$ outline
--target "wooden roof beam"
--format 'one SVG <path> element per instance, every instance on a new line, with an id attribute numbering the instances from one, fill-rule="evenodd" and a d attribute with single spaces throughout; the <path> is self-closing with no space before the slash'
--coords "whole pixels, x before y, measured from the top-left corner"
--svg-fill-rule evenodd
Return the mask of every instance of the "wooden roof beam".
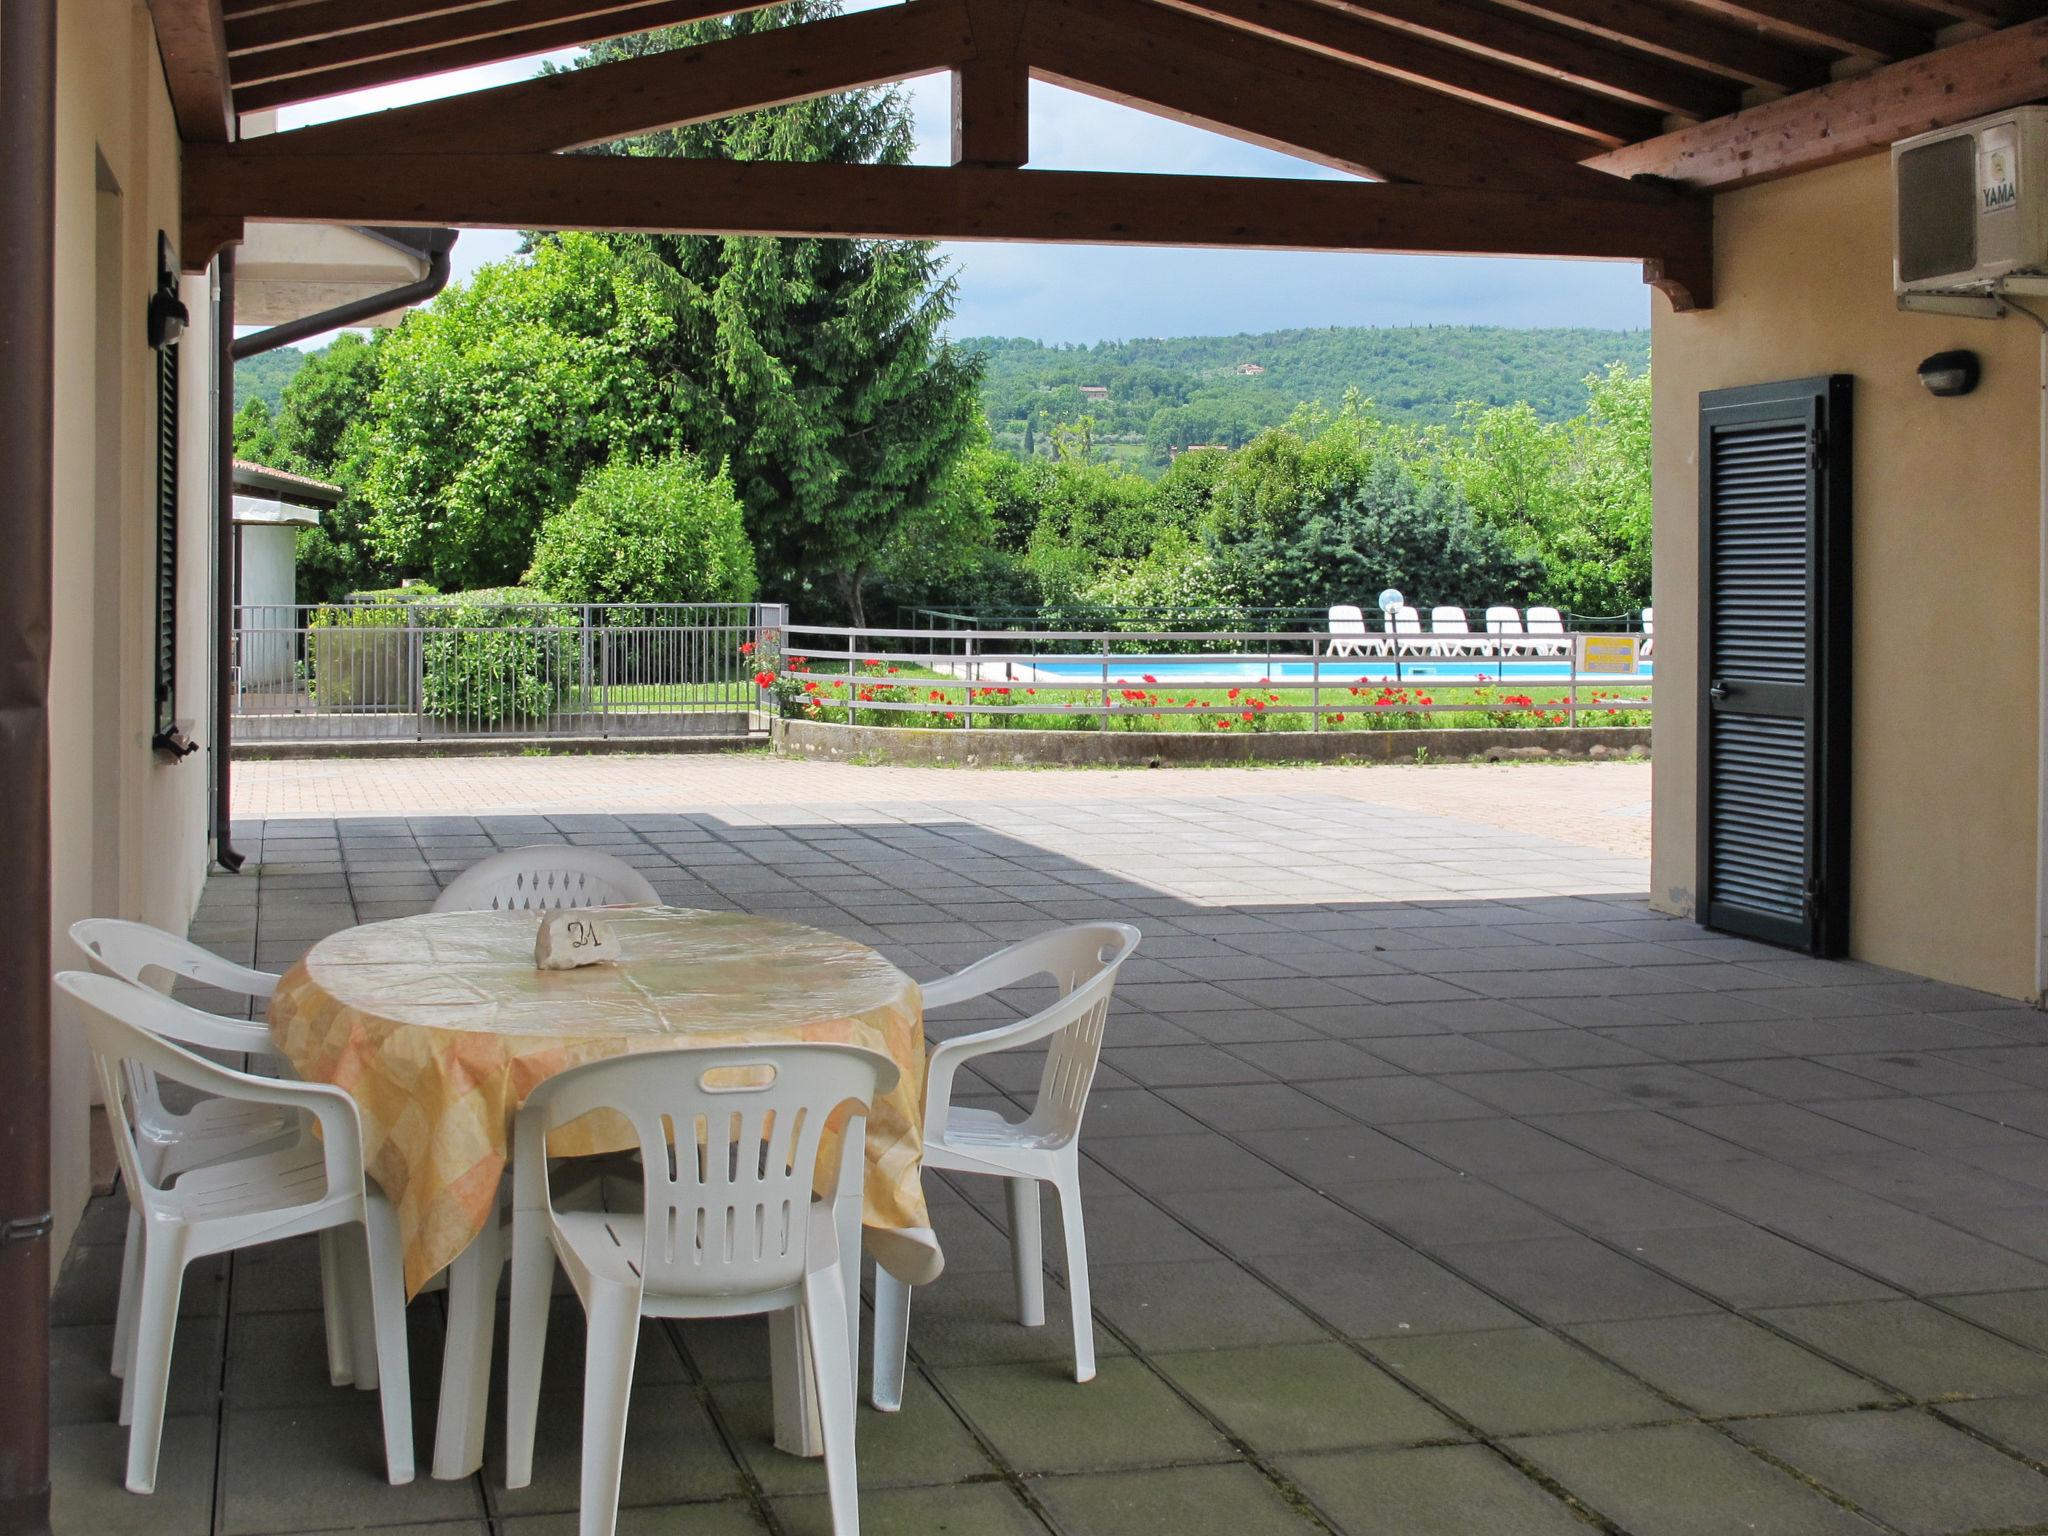
<path id="1" fill-rule="evenodd" d="M 1690 0 L 1693 5 L 1737 25 L 1751 27 L 1803 45 L 1882 62 L 1925 52 L 1934 45 L 1931 31 L 1843 0 Z"/>
<path id="2" fill-rule="evenodd" d="M 1746 33 L 1699 15 L 1651 4 L 1649 0 L 1496 0 L 1505 7 L 1752 86 L 1792 92 L 1824 82 L 1828 77 L 1826 61 L 1817 55 L 1799 52 L 1752 31 Z"/>
<path id="3" fill-rule="evenodd" d="M 232 53 L 310 41 L 330 40 L 359 31 L 404 24 L 428 17 L 449 18 L 475 15 L 499 8 L 506 0 L 292 0 L 288 3 L 266 3 L 262 0 L 223 0 L 229 45 Z M 582 0 L 587 10 L 602 8 L 609 0 Z"/>
<path id="4" fill-rule="evenodd" d="M 1620 177 L 1654 175 L 1698 190 L 1721 190 L 1812 169 L 1883 150 L 1898 139 L 2048 97 L 2048 19 L 2022 24 L 1706 123 L 1593 157 L 1587 164 Z"/>
<path id="5" fill-rule="evenodd" d="M 1034 171 L 993 168 L 854 165 L 505 154 L 259 155 L 244 145 L 191 151 L 183 164 L 188 246 L 203 257 L 244 219 L 519 229 L 601 229 L 794 237 L 936 239 L 1643 259 L 1683 306 L 1711 303 L 1710 206 L 1703 201 L 1648 201 L 1595 195 L 1346 182 Z"/>
<path id="6" fill-rule="evenodd" d="M 523 0 L 484 12 L 443 15 L 331 39 L 242 54 L 232 59 L 237 110 L 262 110 L 457 69 L 468 68 L 762 7 L 774 0 L 646 0 L 585 15 L 591 0 Z M 521 16 L 543 19 L 515 26 L 509 24 Z"/>
<path id="7" fill-rule="evenodd" d="M 1567 189 L 1582 185 L 1582 140 L 1535 123 L 1507 116 L 1148 0 L 1028 0 L 1021 49 L 1036 78 L 1362 175 L 1443 185 Z"/>
<path id="8" fill-rule="evenodd" d="M 920 0 L 908 4 L 773 29 L 689 48 L 602 64 L 252 140 L 256 152 L 273 154 L 549 151 L 587 147 L 691 123 L 950 69 L 975 55 L 965 0 Z"/>
<path id="9" fill-rule="evenodd" d="M 1165 0 L 1168 4 L 1379 72 L 1592 139 L 1618 143 L 1637 141 L 1662 127 L 1650 111 L 1569 84 L 1309 0 Z"/>
<path id="10" fill-rule="evenodd" d="M 1662 59 L 1622 48 L 1590 36 L 1462 0 L 1322 0 L 1328 7 L 1663 113 L 1708 120 L 1738 108 L 1739 88 Z"/>
<path id="11" fill-rule="evenodd" d="M 232 135 L 233 117 L 229 87 L 229 73 L 220 0 L 149 0 L 149 8 L 180 137 L 194 143 L 226 143 Z"/>

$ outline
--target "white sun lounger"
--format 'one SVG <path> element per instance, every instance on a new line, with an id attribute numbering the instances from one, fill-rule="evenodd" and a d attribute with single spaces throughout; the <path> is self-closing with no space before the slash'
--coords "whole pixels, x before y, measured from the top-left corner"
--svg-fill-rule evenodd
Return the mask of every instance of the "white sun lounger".
<path id="1" fill-rule="evenodd" d="M 1328 612 L 1328 643 L 1327 654 L 1331 657 L 1384 654 L 1384 643 L 1381 637 L 1369 633 L 1361 608 L 1354 605 L 1332 605 Z"/>
<path id="2" fill-rule="evenodd" d="M 1391 611 L 1391 642 L 1396 652 L 1404 654 L 1438 654 L 1438 647 L 1425 636 L 1419 612 L 1414 606 L 1404 604 Z"/>
<path id="3" fill-rule="evenodd" d="M 1437 606 L 1432 609 L 1431 634 L 1437 653 L 1442 655 L 1482 653 L 1491 648 L 1487 637 L 1473 633 L 1464 610 L 1455 606 Z"/>
<path id="4" fill-rule="evenodd" d="M 1493 605 L 1486 610 L 1485 623 L 1488 636 L 1492 638 L 1495 647 L 1501 655 L 1517 654 L 1527 648 L 1524 641 L 1525 633 L 1521 616 L 1517 609 L 1508 605 Z"/>
<path id="5" fill-rule="evenodd" d="M 1571 645 L 1561 612 L 1554 607 L 1534 606 L 1527 610 L 1527 633 L 1532 639 L 1531 650 L 1533 654 L 1555 656 L 1570 655 Z"/>
<path id="6" fill-rule="evenodd" d="M 1639 649 L 1639 654 L 1646 658 L 1652 655 L 1654 647 L 1654 608 L 1645 606 L 1641 615 L 1643 637 Z"/>

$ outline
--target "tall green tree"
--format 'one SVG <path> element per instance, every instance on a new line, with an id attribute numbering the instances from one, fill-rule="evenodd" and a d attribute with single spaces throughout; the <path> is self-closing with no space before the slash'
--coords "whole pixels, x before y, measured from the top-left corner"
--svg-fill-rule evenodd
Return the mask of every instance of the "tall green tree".
<path id="1" fill-rule="evenodd" d="M 541 242 L 529 260 L 486 265 L 465 285 L 453 286 L 382 341 L 366 489 L 375 554 L 406 575 L 426 576 L 446 591 L 515 584 L 527 567 L 546 516 L 570 506 L 588 472 L 611 460 L 657 458 L 689 445 L 677 400 L 687 392 L 667 358 L 680 323 L 671 293 L 592 235 L 569 234 Z"/>
<path id="2" fill-rule="evenodd" d="M 650 361 L 670 383 L 679 443 L 711 462 L 724 462 L 746 507 L 765 592 L 789 601 L 832 604 L 860 622 L 879 557 L 901 528 L 930 512 L 978 417 L 979 364 L 940 340 L 956 291 L 933 244 L 924 242 L 613 235 L 606 240 L 662 291 L 676 325 Z M 869 89 L 674 129 L 608 147 L 606 153 L 707 159 L 902 164 L 913 147 L 913 125 L 905 101 L 895 90 Z M 595 64 L 750 34 L 836 14 L 839 0 L 795 0 L 783 6 L 597 44 L 580 61 Z"/>
<path id="3" fill-rule="evenodd" d="M 301 530 L 297 544 L 299 601 L 322 602 L 354 590 L 389 584 L 394 574 L 372 549 L 367 526 L 373 510 L 363 494 L 373 455 L 371 406 L 380 382 L 379 336 L 343 331 L 325 348 L 306 355 L 291 371 L 274 413 L 260 396 L 252 397 L 235 416 L 235 440 L 238 457 L 330 482 L 344 489 L 343 501 L 323 511 L 319 526 Z"/>
<path id="4" fill-rule="evenodd" d="M 1543 567 L 1534 596 L 1574 613 L 1599 616 L 1629 613 L 1651 601 L 1650 375 L 1618 364 L 1587 379 L 1587 409 L 1563 422 L 1544 422 L 1525 404 L 1464 408 L 1458 430 L 1438 429 L 1426 434 L 1423 450 L 1487 524 Z"/>

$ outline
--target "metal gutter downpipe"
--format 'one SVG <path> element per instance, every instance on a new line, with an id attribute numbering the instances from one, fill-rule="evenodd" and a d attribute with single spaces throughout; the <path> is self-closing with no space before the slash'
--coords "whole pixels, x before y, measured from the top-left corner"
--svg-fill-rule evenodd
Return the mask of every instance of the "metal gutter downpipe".
<path id="1" fill-rule="evenodd" d="M 45 1536 L 49 1528 L 49 1301 L 51 1286 L 51 920 L 48 716 L 54 502 L 55 109 L 57 64 L 57 0 L 0 0 L 0 255 L 9 290 L 0 310 L 0 536 L 8 555 L 0 563 L 0 811 L 0 847 L 15 878 L 12 930 L 0 956 L 0 1200 L 0 1429 L 0 1536 Z"/>
<path id="2" fill-rule="evenodd" d="M 213 728 L 215 858 L 227 871 L 238 872 L 246 860 L 232 845 L 231 747 L 233 611 L 239 600 L 234 588 L 233 423 L 236 408 L 234 363 L 323 332 L 335 330 L 431 299 L 445 287 L 451 276 L 456 230 L 427 231 L 428 272 L 419 280 L 240 338 L 234 338 L 235 252 L 231 246 L 218 257 L 220 299 L 218 313 L 218 441 L 216 557 L 215 706 Z"/>
<path id="3" fill-rule="evenodd" d="M 426 249 L 430 269 L 420 280 L 233 340 L 231 357 L 236 362 L 321 333 L 354 325 L 391 311 L 427 301 L 443 290 L 452 272 L 451 252 L 458 232 L 452 230 L 424 231 L 431 239 Z"/>

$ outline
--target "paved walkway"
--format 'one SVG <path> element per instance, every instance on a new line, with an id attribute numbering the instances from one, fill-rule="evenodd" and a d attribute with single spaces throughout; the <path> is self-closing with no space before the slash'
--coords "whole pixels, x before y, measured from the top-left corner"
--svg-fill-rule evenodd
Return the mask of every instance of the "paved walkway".
<path id="1" fill-rule="evenodd" d="M 641 866 L 670 900 L 780 914 L 866 939 L 928 978 L 1047 925 L 1114 913 L 1146 933 L 1121 983 L 1083 1140 L 1100 1378 L 1075 1386 L 1057 1252 L 1045 1328 L 1014 1323 L 1001 1195 L 979 1180 L 927 1178 L 948 1273 L 918 1295 L 905 1411 L 860 1414 L 862 1513 L 868 1536 L 1587 1536 L 1895 1536 L 2048 1529 L 2048 1025 L 2024 1007 L 1854 964 L 1819 964 L 1646 913 L 1640 861 L 1585 845 L 1331 792 L 1326 775 L 1075 775 L 1001 779 L 1003 798 L 889 799 L 869 770 L 831 770 L 861 801 L 763 804 L 783 765 L 730 761 L 734 804 L 603 815 L 272 818 L 239 829 L 257 873 L 211 883 L 194 934 L 233 957 L 277 968 L 335 927 L 422 908 L 450 875 L 493 848 L 561 838 L 607 848 Z M 56 1305 L 57 1529 L 61 1536 L 234 1536 L 372 1528 L 421 1536 L 559 1536 L 573 1529 L 582 1322 L 571 1302 L 553 1319 L 538 1472 L 529 1490 L 503 1489 L 498 1398 L 481 1477 L 384 1485 L 373 1400 L 326 1384 L 312 1249 L 303 1241 L 189 1269 L 160 1491 L 147 1501 L 122 1494 L 115 1385 L 105 1372 L 121 1211 L 103 1202 L 67 1266 Z M 819 1468 L 773 1450 L 760 1325 L 660 1324 L 643 1332 L 627 1458 L 624 1536 L 811 1536 L 826 1529 Z M 1022 1052 L 962 1077 L 967 1097 L 1018 1114 L 1039 1072 Z M 423 1458 L 437 1381 L 439 1300 L 412 1308 Z M 1004 1007 L 934 1021 L 941 1036 L 1009 1015 Z"/>
<path id="2" fill-rule="evenodd" d="M 233 775 L 235 814 L 249 818 L 660 811 L 828 805 L 962 804 L 1210 796 L 1313 794 L 1450 816 L 1491 827 L 1532 832 L 1647 859 L 1649 847 L 1650 767 L 1648 763 L 1325 766 L 1286 768 L 1078 769 L 975 769 L 885 766 L 787 760 L 757 751 L 712 755 L 630 755 L 261 761 L 237 763 Z"/>

